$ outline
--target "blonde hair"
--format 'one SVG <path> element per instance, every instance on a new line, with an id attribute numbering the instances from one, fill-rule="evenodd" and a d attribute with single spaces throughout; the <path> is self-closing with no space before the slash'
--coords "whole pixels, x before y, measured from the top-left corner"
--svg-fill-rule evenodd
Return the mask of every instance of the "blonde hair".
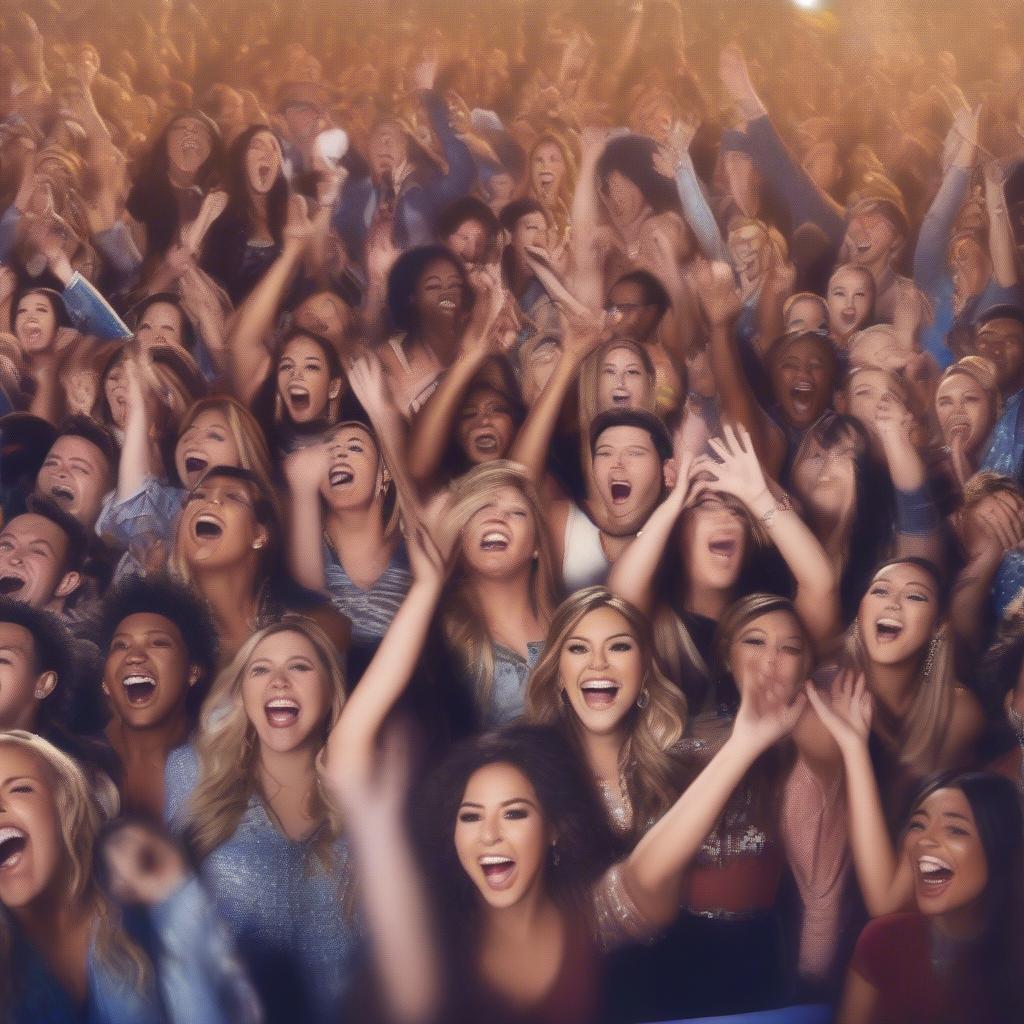
<path id="1" fill-rule="evenodd" d="M 178 440 L 204 412 L 215 412 L 223 416 L 239 454 L 239 466 L 252 472 L 258 477 L 267 494 L 275 493 L 273 485 L 273 472 L 270 454 L 262 430 L 250 411 L 235 399 L 229 396 L 215 395 L 197 400 L 188 408 L 179 425 L 177 435 Z"/>
<path id="2" fill-rule="evenodd" d="M 537 555 L 530 572 L 529 595 L 532 610 L 545 628 L 550 621 L 555 603 L 555 568 L 552 548 L 538 494 L 521 466 L 507 460 L 495 460 L 477 466 L 452 483 L 444 518 L 444 526 L 447 536 L 442 539 L 442 550 L 455 544 L 456 570 L 451 577 L 442 606 L 442 627 L 446 641 L 452 650 L 458 652 L 464 664 L 475 678 L 477 706 L 482 709 L 487 706 L 493 685 L 494 667 L 493 639 L 473 597 L 472 585 L 464 571 L 460 572 L 461 554 L 458 547 L 461 536 L 471 520 L 490 501 L 497 488 L 510 487 L 520 492 L 529 508 L 533 522 Z"/>
<path id="3" fill-rule="evenodd" d="M 936 389 L 936 394 L 946 380 L 955 375 L 967 376 L 985 393 L 990 402 L 994 419 L 998 420 L 1002 409 L 1002 399 L 997 382 L 997 370 L 994 364 L 987 358 L 975 355 L 968 355 L 949 366 L 941 376 Z"/>
<path id="4" fill-rule="evenodd" d="M 893 748 L 898 750 L 900 761 L 922 775 L 944 768 L 940 756 L 953 710 L 953 697 L 956 681 L 953 645 L 948 627 L 938 613 L 932 635 L 924 647 L 917 675 L 914 697 L 904 719 L 889 726 L 876 708 L 874 727 Z M 849 660 L 871 680 L 871 660 L 860 632 L 859 612 L 846 635 L 846 654 Z M 894 565 L 908 564 L 922 567 L 938 582 L 934 569 L 928 568 L 922 560 L 914 558 L 898 558 L 885 562 L 872 577 L 873 581 L 883 569 Z"/>
<path id="5" fill-rule="evenodd" d="M 96 952 L 99 960 L 136 988 L 144 988 L 151 980 L 150 964 L 142 950 L 132 942 L 120 924 L 120 913 L 108 901 L 96 883 L 93 870 L 96 842 L 102 826 L 117 811 L 116 800 L 110 808 L 104 806 L 111 790 L 98 779 L 92 784 L 75 760 L 38 735 L 22 730 L 0 731 L 0 745 L 14 748 L 30 755 L 42 768 L 51 792 L 68 875 L 61 898 L 65 904 L 89 907 L 97 917 Z M 6 914 L 0 914 L 0 954 L 8 966 L 12 961 L 13 939 Z M 0 972 L 0 1007 L 9 1008 L 14 1000 L 14 987 L 9 967 Z M 95 789 L 101 790 L 105 801 L 97 796 Z"/>
<path id="6" fill-rule="evenodd" d="M 636 607 L 601 586 L 593 586 L 576 591 L 558 607 L 551 622 L 545 652 L 530 677 L 526 691 L 525 718 L 532 723 L 553 725 L 561 729 L 575 746 L 579 747 L 581 726 L 570 704 L 563 696 L 559 670 L 562 649 L 579 622 L 592 611 L 607 607 L 620 614 L 629 624 L 636 636 L 643 664 L 642 692 L 647 691 L 648 697 L 644 707 L 637 706 L 630 712 L 631 728 L 620 754 L 620 764 L 633 814 L 632 831 L 638 836 L 663 814 L 679 795 L 679 764 L 671 752 L 683 737 L 687 715 L 686 700 L 682 693 L 660 670 L 657 664 L 649 622 Z"/>
<path id="7" fill-rule="evenodd" d="M 329 687 L 330 709 L 322 728 L 323 743 L 340 716 L 345 700 L 345 679 L 333 644 L 320 627 L 310 619 L 296 615 L 285 615 L 280 621 L 257 632 L 246 641 L 232 661 L 218 676 L 202 709 L 196 747 L 199 764 L 199 781 L 188 803 L 187 827 L 190 843 L 201 861 L 234 835 L 253 795 L 258 793 L 259 740 L 244 708 L 241 693 L 246 667 L 264 638 L 291 631 L 303 636 L 312 644 Z M 316 789 L 311 808 L 315 819 L 328 825 L 314 844 L 313 851 L 327 871 L 334 867 L 332 844 L 340 832 L 340 823 Z"/>

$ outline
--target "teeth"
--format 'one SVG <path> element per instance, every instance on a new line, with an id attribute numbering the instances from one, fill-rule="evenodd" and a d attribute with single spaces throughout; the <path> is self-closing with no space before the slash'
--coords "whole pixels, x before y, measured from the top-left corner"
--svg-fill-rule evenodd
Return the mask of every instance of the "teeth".
<path id="1" fill-rule="evenodd" d="M 145 685 L 156 686 L 155 680 L 152 676 L 138 675 L 131 675 L 123 679 L 122 684 L 126 687 L 138 685 Z"/>
<path id="2" fill-rule="evenodd" d="M 446 310 L 455 310 L 455 302 L 450 299 L 442 299 L 439 303 L 439 307 Z"/>
<path id="3" fill-rule="evenodd" d="M 507 535 L 499 531 L 490 531 L 483 536 L 482 541 L 484 543 L 508 543 L 510 539 Z"/>
<path id="4" fill-rule="evenodd" d="M 811 392 L 814 388 L 812 383 L 808 382 L 800 382 L 794 385 L 793 390 L 803 392 Z"/>
<path id="5" fill-rule="evenodd" d="M 331 471 L 329 478 L 329 483 L 333 486 L 339 486 L 349 483 L 354 479 L 354 475 L 350 470 L 342 469 L 336 469 Z"/>
<path id="6" fill-rule="evenodd" d="M 596 690 L 600 691 L 611 690 L 617 691 L 620 687 L 615 681 L 608 679 L 601 679 L 597 680 L 591 680 L 584 682 L 580 685 L 581 690 Z"/>
<path id="7" fill-rule="evenodd" d="M 498 445 L 498 440 L 495 434 L 484 434 L 478 435 L 474 441 L 475 446 L 480 450 L 488 452 L 496 449 Z"/>
<path id="8" fill-rule="evenodd" d="M 61 485 L 56 485 L 51 490 L 51 496 L 59 501 L 64 500 L 73 501 L 75 496 L 73 491 L 69 488 Z"/>
<path id="9" fill-rule="evenodd" d="M 514 863 L 512 858 L 496 855 L 484 855 L 479 860 L 480 866 L 492 866 L 510 864 Z"/>
<path id="10" fill-rule="evenodd" d="M 276 709 L 280 708 L 294 710 L 299 710 L 299 706 L 295 701 L 285 698 L 278 698 L 270 701 L 265 705 L 269 709 Z"/>
<path id="11" fill-rule="evenodd" d="M 12 826 L 5 826 L 0 829 L 0 845 L 11 839 L 25 839 L 25 833 L 19 829 Z"/>
<path id="12" fill-rule="evenodd" d="M 918 862 L 919 870 L 924 874 L 936 873 L 942 871 L 953 871 L 952 866 L 946 862 L 934 856 L 922 856 Z"/>

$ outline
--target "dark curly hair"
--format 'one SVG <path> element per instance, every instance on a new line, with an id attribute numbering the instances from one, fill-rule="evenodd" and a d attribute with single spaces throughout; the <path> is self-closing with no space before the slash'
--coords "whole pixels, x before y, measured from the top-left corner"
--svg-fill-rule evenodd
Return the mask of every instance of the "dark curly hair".
<path id="1" fill-rule="evenodd" d="M 200 667 L 200 678 L 189 691 L 188 706 L 190 714 L 196 714 L 218 664 L 219 645 L 216 628 L 211 614 L 202 598 L 184 582 L 165 574 L 152 574 L 147 576 L 130 576 L 121 581 L 105 598 L 101 607 L 96 639 L 104 658 L 121 622 L 132 614 L 145 613 L 158 615 L 177 625 L 185 644 L 189 663 Z"/>
<path id="2" fill-rule="evenodd" d="M 654 164 L 654 157 L 658 147 L 652 138 L 631 134 L 612 139 L 606 145 L 596 164 L 596 178 L 600 192 L 605 192 L 610 174 L 616 171 L 631 181 L 641 192 L 656 214 L 671 211 L 681 215 L 681 206 L 675 182 L 658 172 Z"/>
<path id="3" fill-rule="evenodd" d="M 463 309 L 467 310 L 472 307 L 474 293 L 460 259 L 445 245 L 433 244 L 409 249 L 398 258 L 389 274 L 387 288 L 387 304 L 392 324 L 399 330 L 414 334 L 419 325 L 414 299 L 415 288 L 426 267 L 434 260 L 444 260 L 456 268 L 463 285 Z"/>

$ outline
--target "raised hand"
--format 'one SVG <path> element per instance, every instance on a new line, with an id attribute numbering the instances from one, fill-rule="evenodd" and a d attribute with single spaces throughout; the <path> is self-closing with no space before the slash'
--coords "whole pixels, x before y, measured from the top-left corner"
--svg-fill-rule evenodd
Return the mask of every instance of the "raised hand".
<path id="1" fill-rule="evenodd" d="M 183 884 L 187 877 L 187 868 L 183 857 L 179 850 L 153 827 L 136 824 L 127 824 L 113 833 L 104 843 L 102 854 L 109 875 L 111 892 L 121 902 L 127 904 L 140 904 L 151 907 L 163 902 Z"/>
<path id="2" fill-rule="evenodd" d="M 805 692 L 813 709 L 843 752 L 865 746 L 870 735 L 873 705 L 863 672 L 856 675 L 852 670 L 845 670 L 836 679 L 830 695 L 822 695 L 810 680 L 805 685 Z"/>
<path id="3" fill-rule="evenodd" d="M 748 506 L 768 491 L 767 483 L 750 435 L 742 424 L 735 427 L 724 423 L 721 438 L 710 438 L 708 443 L 717 458 L 704 454 L 694 461 L 693 474 L 707 474 L 711 479 L 702 485 L 701 489 L 711 489 L 733 495 Z"/>
<path id="4" fill-rule="evenodd" d="M 751 686 L 742 696 L 740 706 L 733 726 L 732 739 L 741 743 L 747 748 L 759 751 L 766 750 L 791 732 L 806 708 L 808 699 L 804 692 L 793 692 L 779 683 L 770 683 Z"/>
<path id="5" fill-rule="evenodd" d="M 435 587 L 439 590 L 444 583 L 447 573 L 446 561 L 424 522 L 421 518 L 410 519 L 407 523 L 403 515 L 403 527 L 411 570 L 414 580 L 418 583 Z"/>
<path id="6" fill-rule="evenodd" d="M 318 492 L 321 485 L 326 481 L 330 458 L 327 446 L 321 443 L 317 443 L 295 450 L 286 456 L 283 463 L 284 474 L 289 488 L 293 495 L 301 494 L 307 497 Z"/>
<path id="7" fill-rule="evenodd" d="M 734 42 L 725 46 L 721 52 L 719 63 L 719 78 L 728 95 L 744 114 L 751 112 L 752 108 L 760 103 L 759 98 L 750 78 L 747 63 L 741 48 Z"/>
<path id="8" fill-rule="evenodd" d="M 436 49 L 424 53 L 421 59 L 414 65 L 411 75 L 412 86 L 416 90 L 432 90 L 439 65 L 439 55 Z"/>
<path id="9" fill-rule="evenodd" d="M 390 403 L 386 372 L 381 361 L 375 352 L 368 350 L 351 361 L 347 375 L 350 386 L 356 398 L 371 417 L 387 409 Z"/>
<path id="10" fill-rule="evenodd" d="M 727 326 L 734 322 L 742 310 L 742 299 L 736 287 L 732 269 L 725 262 L 715 261 L 710 263 L 702 262 L 693 269 L 694 282 L 702 307 L 711 326 Z"/>
<path id="11" fill-rule="evenodd" d="M 210 192 L 204 198 L 196 219 L 186 226 L 182 231 L 182 246 L 193 255 L 198 253 L 206 234 L 216 219 L 222 215 L 227 206 L 229 197 L 226 191 L 218 189 Z"/>

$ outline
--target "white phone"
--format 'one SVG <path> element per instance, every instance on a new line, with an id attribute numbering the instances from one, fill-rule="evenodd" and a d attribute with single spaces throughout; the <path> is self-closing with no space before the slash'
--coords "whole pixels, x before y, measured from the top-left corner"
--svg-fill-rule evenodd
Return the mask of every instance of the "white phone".
<path id="1" fill-rule="evenodd" d="M 337 166 L 347 152 L 349 145 L 349 139 L 347 133 L 342 128 L 331 128 L 320 133 L 315 140 L 315 144 L 317 151 L 323 160 L 330 165 Z"/>

